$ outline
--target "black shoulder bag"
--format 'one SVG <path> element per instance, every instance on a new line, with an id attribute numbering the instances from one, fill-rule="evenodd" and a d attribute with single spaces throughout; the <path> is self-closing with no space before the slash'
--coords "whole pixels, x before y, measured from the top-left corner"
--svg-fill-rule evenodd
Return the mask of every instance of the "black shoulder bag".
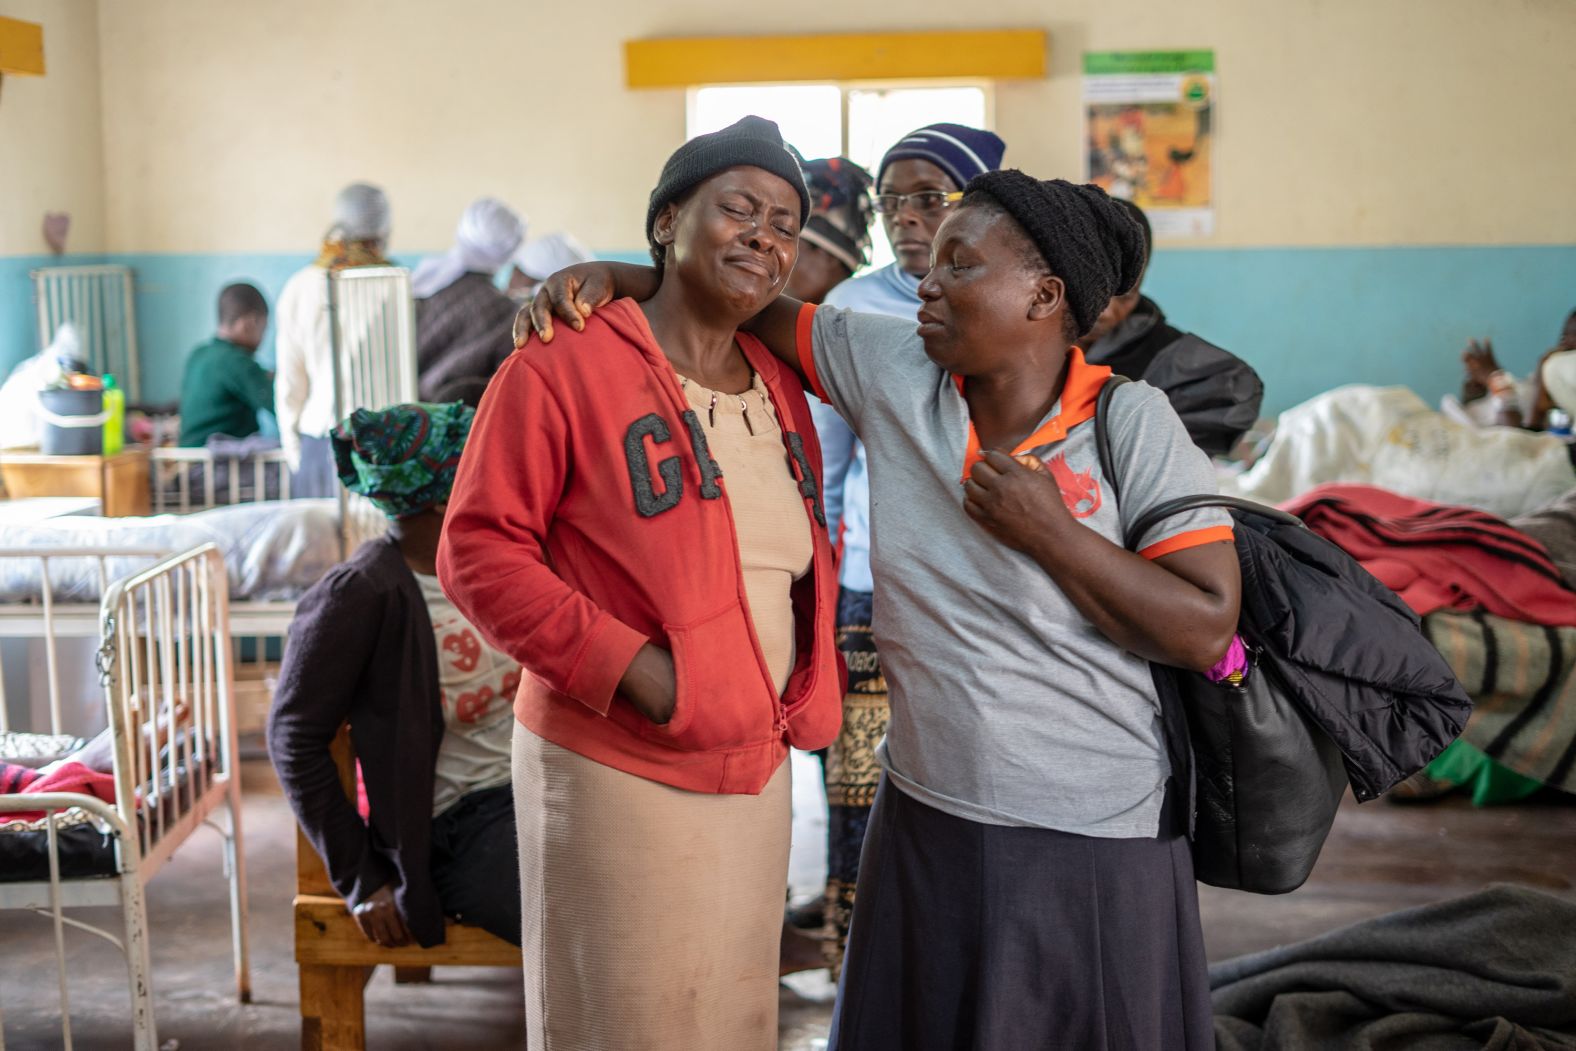
<path id="1" fill-rule="evenodd" d="M 1189 802 L 1189 829 L 1196 879 L 1211 885 L 1260 893 L 1285 893 L 1303 884 L 1314 866 L 1348 781 L 1341 755 L 1334 742 L 1310 721 L 1239 624 L 1250 658 L 1241 685 L 1211 683 L 1203 674 L 1151 663 L 1174 776 Z M 1239 498 L 1204 493 L 1168 501 L 1150 510 L 1127 529 L 1123 545 L 1131 550 L 1154 525 L 1174 515 L 1205 507 L 1226 507 L 1239 522 L 1252 515 L 1302 526 L 1293 515 Z M 1098 454 L 1106 486 L 1120 504 L 1120 487 L 1106 421 L 1110 400 L 1125 378 L 1112 376 L 1098 396 L 1095 419 Z"/>

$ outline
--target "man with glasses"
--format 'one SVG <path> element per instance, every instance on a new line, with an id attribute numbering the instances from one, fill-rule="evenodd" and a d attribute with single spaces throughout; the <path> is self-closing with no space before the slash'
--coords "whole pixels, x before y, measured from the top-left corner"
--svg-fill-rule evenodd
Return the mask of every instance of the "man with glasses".
<path id="1" fill-rule="evenodd" d="M 880 773 L 874 750 L 884 735 L 888 720 L 887 689 L 871 634 L 873 580 L 870 569 L 869 491 L 864 448 L 837 414 L 822 403 L 811 400 L 823 452 L 824 501 L 834 539 L 841 537 L 840 591 L 837 622 L 838 642 L 850 668 L 842 732 L 827 754 L 826 787 L 830 812 L 827 909 L 828 955 L 834 978 L 840 969 L 855 893 L 859 856 Z M 937 231 L 971 178 L 1000 167 L 1006 144 L 989 131 L 943 122 L 921 128 L 904 137 L 885 154 L 877 170 L 875 207 L 895 251 L 895 263 L 836 285 L 824 300 L 830 306 L 915 320 L 920 303 L 917 287 L 931 266 L 931 245 Z"/>

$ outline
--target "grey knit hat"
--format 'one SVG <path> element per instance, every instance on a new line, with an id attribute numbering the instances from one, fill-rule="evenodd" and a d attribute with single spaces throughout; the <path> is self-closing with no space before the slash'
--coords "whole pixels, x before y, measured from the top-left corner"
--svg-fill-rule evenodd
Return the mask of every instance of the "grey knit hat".
<path id="1" fill-rule="evenodd" d="M 756 116 L 746 116 L 726 129 L 693 138 L 673 153 L 665 164 L 658 184 L 652 192 L 646 220 L 646 229 L 652 257 L 659 269 L 663 264 L 666 249 L 655 240 L 654 227 L 657 216 L 665 206 L 719 172 L 738 166 L 758 167 L 786 180 L 797 192 L 801 204 L 800 223 L 804 223 L 810 212 L 809 195 L 797 156 L 783 140 L 775 122 Z"/>

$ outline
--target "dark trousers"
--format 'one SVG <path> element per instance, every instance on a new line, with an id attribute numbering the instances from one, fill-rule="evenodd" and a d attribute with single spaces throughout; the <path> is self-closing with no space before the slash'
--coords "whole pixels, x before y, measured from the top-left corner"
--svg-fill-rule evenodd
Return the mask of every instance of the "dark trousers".
<path id="1" fill-rule="evenodd" d="M 1101 839 L 1050 830 L 986 825 L 951 816 L 911 798 L 883 778 L 865 840 L 853 921 L 834 1020 L 831 1051 L 1023 1051 L 1049 1049 L 1124 1051 L 1214 1051 L 1208 975 L 1189 848 L 1184 837 L 1168 834 L 1146 839 Z"/>
<path id="2" fill-rule="evenodd" d="M 482 928 L 518 946 L 521 941 L 521 902 L 518 855 L 512 786 L 506 785 L 469 793 L 432 821 L 431 872 L 443 912 L 457 921 Z"/>

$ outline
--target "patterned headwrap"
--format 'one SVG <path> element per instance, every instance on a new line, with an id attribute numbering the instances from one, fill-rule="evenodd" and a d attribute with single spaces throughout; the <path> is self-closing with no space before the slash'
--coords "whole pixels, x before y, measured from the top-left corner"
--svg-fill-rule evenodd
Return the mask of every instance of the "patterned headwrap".
<path id="1" fill-rule="evenodd" d="M 474 417 L 474 410 L 462 404 L 420 404 L 410 403 L 379 410 L 359 409 L 334 429 L 331 436 L 339 478 L 346 488 L 369 499 L 391 518 L 405 518 L 447 501 Z"/>
<path id="2" fill-rule="evenodd" d="M 810 193 L 812 213 L 800 236 L 833 255 L 853 273 L 867 262 L 871 239 L 870 229 L 874 214 L 870 191 L 874 181 L 866 170 L 845 158 L 838 157 L 806 161 L 803 166 Z"/>

